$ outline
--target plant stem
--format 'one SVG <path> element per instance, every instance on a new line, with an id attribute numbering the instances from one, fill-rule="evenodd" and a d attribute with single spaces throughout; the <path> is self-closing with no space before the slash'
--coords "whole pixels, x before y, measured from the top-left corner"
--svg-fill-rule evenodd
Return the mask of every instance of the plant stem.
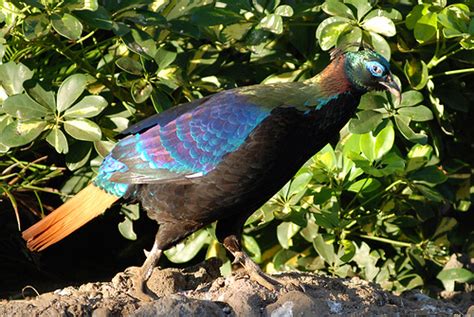
<path id="1" fill-rule="evenodd" d="M 360 234 L 359 237 L 376 241 L 390 244 L 395 246 L 404 247 L 411 247 L 413 244 L 406 242 L 404 242 L 393 240 L 386 238 L 379 237 L 367 235 Z"/>
<path id="2" fill-rule="evenodd" d="M 466 69 L 462 69 L 452 70 L 435 74 L 429 76 L 428 78 L 431 79 L 436 77 L 453 75 L 458 74 L 469 73 L 474 72 L 474 68 L 464 68 Z"/>

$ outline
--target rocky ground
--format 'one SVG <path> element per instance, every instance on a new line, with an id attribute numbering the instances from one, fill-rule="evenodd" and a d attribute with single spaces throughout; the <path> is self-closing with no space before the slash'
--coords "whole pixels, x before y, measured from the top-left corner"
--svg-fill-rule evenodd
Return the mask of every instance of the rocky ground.
<path id="1" fill-rule="evenodd" d="M 16 300 L 3 300 L 0 304 L 0 316 L 95 316 L 95 317 L 124 315 L 133 316 L 266 316 L 279 317 L 302 316 L 344 316 L 351 315 L 420 316 L 446 316 L 474 314 L 474 295 L 464 293 L 449 301 L 436 300 L 417 292 L 398 296 L 384 291 L 376 285 L 357 278 L 347 279 L 330 278 L 306 273 L 286 273 L 279 276 L 282 280 L 294 285 L 300 285 L 304 290 L 289 290 L 283 289 L 271 292 L 238 273 L 226 278 L 220 276 L 217 262 L 208 260 L 206 263 L 186 269 L 155 269 L 147 286 L 160 297 L 156 300 L 149 302 L 139 301 L 129 294 L 131 282 L 127 275 L 119 273 L 109 282 L 88 283 L 77 287 L 68 287 L 34 297 L 27 297 L 34 289 L 24 289 L 26 299 Z"/>

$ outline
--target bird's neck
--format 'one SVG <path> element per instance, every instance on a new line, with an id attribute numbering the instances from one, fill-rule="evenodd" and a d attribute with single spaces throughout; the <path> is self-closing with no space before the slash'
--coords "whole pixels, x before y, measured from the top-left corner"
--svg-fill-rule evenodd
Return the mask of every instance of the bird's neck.
<path id="1" fill-rule="evenodd" d="M 356 92 L 357 89 L 348 77 L 346 70 L 345 56 L 339 56 L 334 59 L 324 70 L 312 78 L 309 79 L 305 82 L 309 85 L 313 85 L 318 88 L 319 93 L 321 98 L 332 98 L 344 94 L 349 93 Z"/>

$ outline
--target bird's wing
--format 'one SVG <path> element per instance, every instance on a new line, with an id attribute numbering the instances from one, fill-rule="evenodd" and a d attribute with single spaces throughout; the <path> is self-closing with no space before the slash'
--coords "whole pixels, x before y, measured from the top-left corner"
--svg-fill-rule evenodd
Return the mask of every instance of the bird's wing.
<path id="1" fill-rule="evenodd" d="M 158 115 L 154 120 L 154 126 L 149 122 L 130 130 L 132 134 L 119 141 L 100 168 L 98 177 L 115 183 L 134 184 L 165 182 L 202 176 L 214 169 L 226 154 L 233 152 L 243 143 L 254 128 L 270 114 L 272 107 L 258 105 L 245 96 L 232 91 L 227 91 L 208 98 L 202 102 L 191 107 L 185 104 L 179 107 L 190 107 L 183 111 L 176 111 L 175 118 L 171 118 L 166 112 L 161 119 Z"/>

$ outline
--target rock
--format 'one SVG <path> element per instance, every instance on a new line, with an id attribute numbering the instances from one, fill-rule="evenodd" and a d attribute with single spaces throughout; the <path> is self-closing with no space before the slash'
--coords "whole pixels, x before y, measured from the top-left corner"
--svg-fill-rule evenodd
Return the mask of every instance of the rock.
<path id="1" fill-rule="evenodd" d="M 147 304 L 142 305 L 132 316 L 141 317 L 158 317 L 162 316 L 171 317 L 192 316 L 199 317 L 228 316 L 219 305 L 211 301 L 191 299 L 183 296 L 171 296 L 162 298 Z"/>
<path id="2" fill-rule="evenodd" d="M 266 311 L 267 315 L 273 317 L 291 317 L 302 316 L 300 317 L 309 316 L 326 316 L 331 314 L 330 309 L 327 303 L 320 299 L 314 298 L 305 293 L 298 291 L 292 291 L 280 296 L 276 302 L 267 306 Z"/>

